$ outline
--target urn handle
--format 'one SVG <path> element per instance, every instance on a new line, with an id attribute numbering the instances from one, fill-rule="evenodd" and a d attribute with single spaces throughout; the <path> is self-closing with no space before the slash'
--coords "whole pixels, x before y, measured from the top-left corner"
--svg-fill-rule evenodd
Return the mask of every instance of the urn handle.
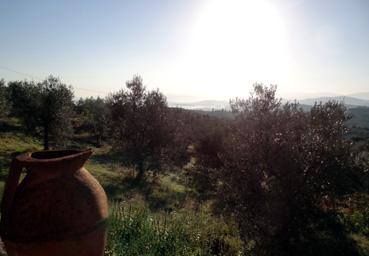
<path id="1" fill-rule="evenodd" d="M 9 209 L 10 209 L 19 181 L 23 166 L 21 162 L 18 159 L 14 158 L 11 163 L 10 168 L 10 170 L 6 181 L 2 202 L 1 209 L 1 213 L 3 220 L 4 222 L 4 218 L 7 218 Z"/>

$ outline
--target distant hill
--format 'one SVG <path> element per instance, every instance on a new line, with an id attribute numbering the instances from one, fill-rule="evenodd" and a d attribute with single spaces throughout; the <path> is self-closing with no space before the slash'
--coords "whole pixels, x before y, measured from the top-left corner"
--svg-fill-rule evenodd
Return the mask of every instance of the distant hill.
<path id="1" fill-rule="evenodd" d="M 169 106 L 174 107 L 178 107 L 187 109 L 208 111 L 225 109 L 223 110 L 230 110 L 229 102 L 228 101 L 210 100 L 203 100 L 205 101 L 187 102 L 169 102 Z"/>
<path id="2" fill-rule="evenodd" d="M 355 107 L 357 108 L 352 108 L 348 109 L 349 114 L 351 115 L 351 119 L 348 122 L 349 125 L 359 127 L 368 127 L 369 129 L 369 107 Z"/>
<path id="3" fill-rule="evenodd" d="M 223 110 L 230 111 L 231 109 L 229 103 L 229 101 L 206 100 L 205 101 L 187 102 L 181 102 L 183 103 L 177 102 L 169 102 L 169 106 L 171 107 L 175 107 L 193 110 L 206 111 L 216 111 Z M 305 111 L 309 111 L 311 107 L 314 104 L 303 104 L 299 102 L 300 107 Z M 292 102 L 294 101 L 289 101 Z"/>
<path id="4" fill-rule="evenodd" d="M 308 111 L 315 103 L 315 102 L 319 103 L 320 102 L 325 103 L 330 100 L 334 100 L 339 102 L 343 102 L 348 108 L 363 107 L 369 107 L 369 99 L 366 99 L 365 100 L 366 94 L 364 93 L 360 93 L 362 98 L 358 98 L 349 96 L 336 96 L 332 97 L 326 96 L 314 98 L 310 98 L 298 100 L 297 101 L 304 110 Z M 203 100 L 205 101 L 183 102 L 169 102 L 169 106 L 174 107 L 178 107 L 187 109 L 208 111 L 217 110 L 230 110 L 229 101 L 213 100 Z M 368 97 L 369 98 L 369 93 L 367 93 Z M 294 102 L 291 99 L 290 102 Z"/>
<path id="5" fill-rule="evenodd" d="M 355 93 L 347 95 L 348 96 L 364 100 L 369 100 L 369 92 L 361 92 L 359 93 Z"/>
<path id="6" fill-rule="evenodd" d="M 318 103 L 320 102 L 325 103 L 330 100 L 334 100 L 339 102 L 343 102 L 348 108 L 355 107 L 364 106 L 369 107 L 369 100 L 366 100 L 352 97 L 348 96 L 338 96 L 334 97 L 324 97 L 312 98 L 304 99 L 297 101 L 301 104 L 310 105 L 314 105 L 316 101 Z"/>

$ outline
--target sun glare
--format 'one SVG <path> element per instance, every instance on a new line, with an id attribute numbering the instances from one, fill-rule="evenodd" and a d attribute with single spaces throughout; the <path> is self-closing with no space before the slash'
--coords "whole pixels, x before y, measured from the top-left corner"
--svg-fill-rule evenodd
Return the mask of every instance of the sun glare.
<path id="1" fill-rule="evenodd" d="M 191 32 L 189 45 L 184 60 L 184 67 L 193 84 L 201 85 L 206 90 L 217 85 L 222 86 L 223 90 L 218 89 L 218 94 L 223 94 L 225 90 L 234 94 L 248 92 L 247 88 L 254 82 L 277 83 L 283 83 L 287 75 L 289 58 L 285 28 L 281 17 L 272 4 L 262 0 L 216 0 L 208 2 L 193 25 Z"/>

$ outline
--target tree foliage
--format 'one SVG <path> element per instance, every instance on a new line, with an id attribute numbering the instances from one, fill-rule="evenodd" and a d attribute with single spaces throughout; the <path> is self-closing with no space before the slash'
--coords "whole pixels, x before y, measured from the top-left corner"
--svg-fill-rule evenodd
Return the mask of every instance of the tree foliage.
<path id="1" fill-rule="evenodd" d="M 0 82 L 0 118 L 5 117 L 8 113 L 9 109 L 9 105 L 7 97 L 7 92 L 8 94 L 7 88 L 3 79 L 1 79 Z"/>
<path id="2" fill-rule="evenodd" d="M 200 140 L 196 146 L 198 160 L 196 173 L 205 174 L 209 181 L 208 188 L 217 194 L 217 209 L 236 216 L 245 240 L 254 243 L 254 251 L 257 255 L 284 254 L 290 251 L 296 251 L 309 235 L 309 224 L 321 216 L 322 210 L 336 195 L 347 192 L 347 181 L 353 177 L 350 144 L 345 138 L 346 129 L 344 124 L 347 119 L 344 106 L 340 103 L 332 102 L 316 104 L 307 114 L 294 103 L 283 104 L 275 95 L 276 88 L 256 84 L 252 95 L 247 100 L 237 99 L 230 103 L 236 117 L 220 136 L 207 136 L 205 140 Z"/>
<path id="3" fill-rule="evenodd" d="M 57 77 L 50 76 L 46 79 L 39 83 L 23 81 L 10 82 L 9 85 L 10 97 L 12 102 L 14 114 L 18 116 L 22 120 L 27 132 L 37 135 L 41 135 L 43 138 L 45 151 L 50 148 L 50 137 L 55 144 L 62 144 L 65 140 L 71 130 L 70 118 L 73 102 L 73 93 L 72 89 L 61 82 Z"/>
<path id="4" fill-rule="evenodd" d="M 191 159 L 191 155 L 193 154 L 194 146 L 198 140 L 201 140 L 205 136 L 209 134 L 220 125 L 225 122 L 225 120 L 214 118 L 202 113 L 198 113 L 193 111 L 179 108 L 170 108 L 168 115 L 169 134 L 170 142 L 166 148 L 168 157 L 167 162 L 173 166 L 180 167 L 180 168 L 187 164 Z"/>
<path id="5" fill-rule="evenodd" d="M 89 98 L 79 100 L 76 107 L 77 113 L 82 120 L 84 127 L 96 137 L 96 144 L 99 148 L 107 135 L 110 118 L 110 114 L 109 109 L 107 105 L 104 100 L 99 97 L 95 99 L 91 97 Z"/>
<path id="6" fill-rule="evenodd" d="M 110 109 L 112 117 L 111 130 L 115 149 L 125 155 L 129 163 L 135 166 L 138 172 L 137 180 L 142 179 L 144 172 L 149 169 L 156 170 L 160 168 L 164 147 L 168 143 L 167 108 L 167 104 L 165 96 L 157 90 L 148 91 L 143 85 L 141 77 L 135 75 L 132 80 L 126 83 L 126 89 L 123 89 L 116 93 L 111 95 L 108 99 L 108 105 Z"/>

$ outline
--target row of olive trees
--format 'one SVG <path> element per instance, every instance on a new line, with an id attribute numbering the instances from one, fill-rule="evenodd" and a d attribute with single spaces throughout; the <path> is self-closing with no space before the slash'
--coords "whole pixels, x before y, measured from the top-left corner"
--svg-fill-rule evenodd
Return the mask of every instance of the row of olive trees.
<path id="1" fill-rule="evenodd" d="M 142 80 L 138 75 L 126 83 L 126 88 L 111 94 L 105 99 L 97 98 L 80 99 L 77 103 L 73 101 L 73 88 L 64 84 L 57 78 L 51 76 L 39 83 L 23 81 L 9 82 L 7 87 L 2 79 L 0 83 L 0 112 L 5 115 L 8 110 L 22 121 L 25 131 L 29 134 L 43 138 L 44 150 L 50 149 L 50 142 L 55 147 L 65 146 L 67 139 L 72 137 L 76 126 L 82 126 L 83 129 L 96 137 L 96 145 L 100 146 L 104 140 L 113 145 L 115 151 L 120 152 L 125 163 L 136 167 L 138 172 L 137 179 L 141 180 L 146 170 L 159 170 L 171 138 L 170 134 L 167 103 L 164 95 L 157 90 L 148 91 L 143 84 Z"/>
<path id="2" fill-rule="evenodd" d="M 105 100 L 100 98 L 94 99 L 95 98 L 80 99 L 77 103 L 74 100 L 73 88 L 61 82 L 59 78 L 50 76 L 41 82 L 17 81 L 11 81 L 6 85 L 4 80 L 0 80 L 0 119 L 9 115 L 19 118 L 23 126 L 26 133 L 37 137 L 42 138 L 45 150 L 50 149 L 50 143 L 55 147 L 67 146 L 68 138 L 72 137 L 75 126 L 82 126 L 89 132 L 96 135 L 96 145 L 101 145 L 102 138 L 106 133 L 108 123 L 110 117 Z"/>

